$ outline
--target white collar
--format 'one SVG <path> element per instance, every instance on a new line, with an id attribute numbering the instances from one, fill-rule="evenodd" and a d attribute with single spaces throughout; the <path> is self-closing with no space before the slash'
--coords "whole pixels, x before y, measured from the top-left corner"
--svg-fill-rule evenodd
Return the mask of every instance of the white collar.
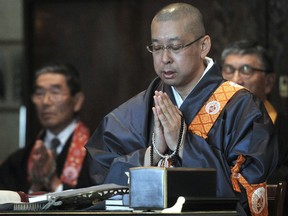
<path id="1" fill-rule="evenodd" d="M 207 65 L 202 75 L 195 85 L 191 91 L 192 93 L 192 91 L 197 85 L 204 76 L 213 65 L 214 63 L 212 58 L 206 57 L 205 56 L 205 60 Z M 175 100 L 179 109 L 183 102 L 183 100 L 180 95 L 175 89 L 172 85 L 171 88 L 172 86 L 172 91 L 174 95 Z"/>
<path id="2" fill-rule="evenodd" d="M 68 139 L 71 135 L 76 127 L 77 123 L 76 119 L 75 121 L 74 119 L 68 126 L 57 135 L 53 134 L 50 130 L 47 130 L 46 133 L 44 140 L 44 145 L 45 143 L 46 148 L 50 148 L 50 144 L 52 139 L 56 137 L 58 138 L 61 144 L 59 146 L 56 151 L 57 151 L 58 155 L 61 152 L 64 146 Z"/>

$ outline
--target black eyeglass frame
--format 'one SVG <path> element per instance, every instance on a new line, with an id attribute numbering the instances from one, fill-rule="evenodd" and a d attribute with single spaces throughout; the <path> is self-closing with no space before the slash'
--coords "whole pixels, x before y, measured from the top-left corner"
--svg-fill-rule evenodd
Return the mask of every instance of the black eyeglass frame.
<path id="1" fill-rule="evenodd" d="M 249 77 L 253 75 L 255 71 L 259 71 L 261 72 L 268 73 L 269 71 L 265 69 L 257 68 L 251 66 L 247 64 L 245 64 L 238 68 L 236 68 L 231 65 L 227 64 L 227 65 L 222 66 L 222 72 L 226 74 L 226 75 L 230 75 L 234 74 L 236 70 L 242 75 L 247 76 L 245 77 Z M 228 72 L 227 74 L 227 70 L 223 69 L 228 66 L 231 70 L 232 68 L 232 72 Z M 248 68 L 249 72 L 248 73 L 244 71 L 244 68 Z"/>
<path id="2" fill-rule="evenodd" d="M 171 52 L 172 51 L 174 53 L 178 53 L 185 48 L 190 46 L 198 41 L 204 37 L 206 35 L 203 35 L 199 37 L 193 41 L 183 45 L 184 44 L 179 44 L 177 47 L 177 49 L 173 49 L 173 45 L 170 44 L 166 45 L 158 45 L 156 46 L 160 48 L 158 49 L 153 51 L 153 49 L 154 45 L 152 44 L 146 46 L 146 49 L 151 53 L 159 53 L 160 51 L 164 51 L 166 49 Z"/>

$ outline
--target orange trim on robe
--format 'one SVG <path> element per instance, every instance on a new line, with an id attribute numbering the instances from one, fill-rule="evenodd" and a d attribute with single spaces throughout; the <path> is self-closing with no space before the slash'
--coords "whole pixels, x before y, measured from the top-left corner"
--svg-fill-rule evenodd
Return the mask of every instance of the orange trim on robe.
<path id="1" fill-rule="evenodd" d="M 191 132 L 206 139 L 208 134 L 214 123 L 229 100 L 237 91 L 244 88 L 244 87 L 241 86 L 235 83 L 230 81 L 226 81 L 220 85 L 204 105 L 196 116 L 191 123 L 188 129 Z"/>
<path id="2" fill-rule="evenodd" d="M 245 88 L 235 83 L 230 81 L 226 81 L 220 85 L 204 105 L 196 116 L 191 123 L 188 128 L 190 132 L 202 137 L 206 139 L 208 134 L 214 123 L 227 103 L 237 91 Z M 250 211 L 253 216 L 268 216 L 267 190 L 266 182 L 258 184 L 249 184 L 244 177 L 240 174 L 241 166 L 246 160 L 243 155 L 239 155 L 235 166 L 231 170 L 231 180 L 233 188 L 235 191 L 240 193 L 241 191 L 239 183 L 245 188 L 249 204 Z"/>
<path id="3" fill-rule="evenodd" d="M 249 184 L 245 178 L 240 174 L 241 168 L 241 167 L 244 163 L 246 159 L 243 155 L 239 155 L 236 162 L 235 166 L 231 169 L 232 174 L 231 175 L 231 179 L 233 187 L 233 189 L 237 192 L 241 192 L 240 188 L 239 183 L 245 188 L 250 210 L 252 216 L 268 216 L 268 211 L 267 190 L 267 186 L 266 182 L 261 183 L 257 184 Z"/>
<path id="4" fill-rule="evenodd" d="M 267 100 L 265 100 L 264 103 L 264 105 L 273 123 L 274 124 L 275 124 L 277 116 L 277 112 L 271 103 Z"/>

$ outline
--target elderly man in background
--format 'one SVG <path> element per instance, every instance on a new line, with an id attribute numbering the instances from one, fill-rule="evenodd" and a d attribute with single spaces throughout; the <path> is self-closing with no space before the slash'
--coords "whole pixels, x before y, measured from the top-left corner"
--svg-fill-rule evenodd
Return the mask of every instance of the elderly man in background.
<path id="1" fill-rule="evenodd" d="M 6 159 L 0 167 L 0 189 L 19 191 L 28 193 L 42 191 L 52 192 L 56 191 L 60 191 L 72 188 L 77 188 L 91 186 L 90 179 L 88 173 L 88 158 L 84 146 L 90 135 L 88 128 L 79 120 L 78 115 L 84 100 L 84 95 L 81 89 L 79 72 L 73 66 L 65 64 L 52 64 L 39 69 L 35 74 L 34 93 L 33 91 L 32 100 L 36 108 L 38 118 L 42 127 L 40 132 L 34 143 L 16 151 Z"/>

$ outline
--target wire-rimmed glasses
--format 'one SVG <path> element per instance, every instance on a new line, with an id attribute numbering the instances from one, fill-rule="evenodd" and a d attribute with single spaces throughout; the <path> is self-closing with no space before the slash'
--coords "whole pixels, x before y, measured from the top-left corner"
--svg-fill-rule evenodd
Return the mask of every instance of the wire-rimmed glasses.
<path id="1" fill-rule="evenodd" d="M 225 64 L 224 66 L 223 64 L 222 71 L 223 73 L 228 76 L 232 76 L 235 72 L 237 70 L 241 76 L 248 78 L 252 76 L 256 70 L 257 71 L 258 71 L 267 73 L 268 71 L 264 69 L 258 68 L 253 67 L 247 64 L 240 66 L 242 67 L 236 68 L 231 65 L 227 64 Z"/>
<path id="2" fill-rule="evenodd" d="M 36 102 L 42 101 L 45 97 L 47 93 L 48 95 L 50 100 L 53 100 L 51 101 L 56 102 L 62 100 L 63 96 L 67 95 L 70 93 L 66 91 L 65 92 L 59 88 L 57 87 L 51 87 L 47 89 L 41 88 L 36 88 L 32 96 L 33 101 Z"/>
<path id="3" fill-rule="evenodd" d="M 190 46 L 198 41 L 202 38 L 204 37 L 204 35 L 199 37 L 193 41 L 186 44 L 167 44 L 169 45 L 153 44 L 153 43 L 149 45 L 146 47 L 149 52 L 154 54 L 159 53 L 165 50 L 166 49 L 170 52 L 177 54 L 178 53 L 185 48 L 189 46 Z"/>

